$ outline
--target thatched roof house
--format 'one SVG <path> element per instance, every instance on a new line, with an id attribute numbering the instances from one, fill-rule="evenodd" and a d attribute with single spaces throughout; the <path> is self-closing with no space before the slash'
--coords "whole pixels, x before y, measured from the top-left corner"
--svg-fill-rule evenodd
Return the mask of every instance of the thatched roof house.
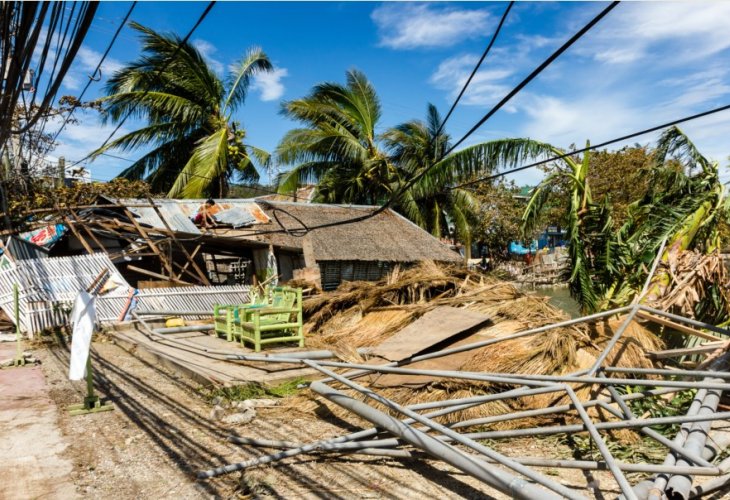
<path id="1" fill-rule="evenodd" d="M 381 279 L 394 265 L 428 261 L 456 263 L 461 261 L 460 255 L 419 227 L 390 209 L 373 214 L 379 207 L 286 202 L 260 199 L 216 199 L 214 205 L 206 208 L 204 200 L 181 200 L 165 199 L 143 200 L 100 197 L 95 207 L 80 211 L 87 229 L 97 232 L 96 240 L 103 243 L 102 251 L 122 254 L 119 264 L 138 273 L 143 268 L 148 276 L 160 276 L 158 264 L 126 250 L 131 241 L 138 245 L 150 238 L 169 239 L 168 230 L 174 233 L 174 244 L 165 246 L 179 269 L 184 267 L 187 257 L 178 246 L 184 245 L 201 268 L 206 270 L 211 282 L 222 284 L 236 284 L 250 281 L 254 275 L 260 279 L 273 271 L 284 281 L 299 277 L 318 282 L 325 289 L 333 289 L 343 281 Z M 121 227 L 127 232 L 140 227 L 139 239 L 129 234 L 118 241 L 110 241 Z M 116 225 L 102 222 L 117 218 Z M 96 248 L 95 242 L 90 240 L 86 245 Z M 199 214 L 204 212 L 210 215 L 203 219 Z M 71 242 L 70 251 L 79 247 Z M 131 258 L 138 260 L 129 264 Z"/>
<path id="2" fill-rule="evenodd" d="M 428 260 L 443 262 L 461 262 L 461 256 L 437 239 L 390 208 L 369 218 L 378 207 L 285 202 L 274 202 L 258 200 L 257 203 L 268 217 L 270 222 L 236 230 L 215 229 L 216 234 L 225 235 L 236 240 L 271 245 L 278 250 L 279 271 L 286 280 L 290 271 L 301 268 L 320 268 L 322 288 L 331 290 L 342 281 L 379 279 L 396 264 L 405 264 Z M 287 262 L 287 253 L 299 254 L 305 262 Z M 340 224 L 353 219 L 360 219 L 350 223 Z"/>

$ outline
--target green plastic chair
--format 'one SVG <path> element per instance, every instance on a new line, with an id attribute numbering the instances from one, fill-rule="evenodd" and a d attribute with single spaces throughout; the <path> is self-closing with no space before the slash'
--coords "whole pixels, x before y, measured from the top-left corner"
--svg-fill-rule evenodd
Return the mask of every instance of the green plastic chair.
<path id="1" fill-rule="evenodd" d="M 233 333 L 235 338 L 239 338 L 242 344 L 252 343 L 256 352 L 260 352 L 262 345 L 273 343 L 298 342 L 300 348 L 304 346 L 302 305 L 302 292 L 301 288 L 277 287 L 272 290 L 270 304 L 264 307 L 247 308 L 239 312 L 239 316 L 233 320 Z"/>

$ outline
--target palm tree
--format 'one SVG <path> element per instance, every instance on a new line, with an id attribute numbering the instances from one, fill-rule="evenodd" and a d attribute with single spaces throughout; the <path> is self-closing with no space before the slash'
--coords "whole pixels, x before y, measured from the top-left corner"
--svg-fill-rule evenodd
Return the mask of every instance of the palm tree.
<path id="1" fill-rule="evenodd" d="M 383 201 L 389 196 L 398 180 L 399 172 L 378 145 L 375 130 L 381 115 L 381 106 L 375 90 L 364 74 L 356 70 L 347 71 L 345 86 L 334 82 L 316 85 L 307 97 L 283 103 L 283 115 L 302 123 L 306 126 L 289 131 L 280 142 L 276 152 L 280 164 L 295 166 L 280 178 L 279 190 L 284 193 L 292 192 L 300 185 L 313 182 L 317 183 L 315 201 L 335 203 L 376 204 Z"/>
<path id="2" fill-rule="evenodd" d="M 563 167 L 545 179 L 535 190 L 523 216 L 523 230 L 528 231 L 533 227 L 545 203 L 560 177 L 567 177 L 570 195 L 568 207 L 568 233 L 571 268 L 569 279 L 571 292 L 586 313 L 623 306 L 632 302 L 641 290 L 653 261 L 665 240 L 667 245 L 660 262 L 666 264 L 680 252 L 693 249 L 709 254 L 719 247 L 718 221 L 727 215 L 724 187 L 719 181 L 718 166 L 707 160 L 678 128 L 673 127 L 662 133 L 654 153 L 654 163 L 647 168 L 645 174 L 650 177 L 649 188 L 644 196 L 630 205 L 627 221 L 616 232 L 612 226 L 610 200 L 606 196 L 600 204 L 593 200 L 588 179 L 590 154 L 586 153 L 581 161 L 568 157 L 562 159 Z M 663 265 L 653 278 L 646 300 L 658 299 L 670 285 L 671 277 Z M 714 320 L 728 319 L 727 305 L 711 307 L 698 301 L 697 310 L 712 310 L 719 315 Z M 705 295 L 715 301 L 720 293 Z"/>
<path id="3" fill-rule="evenodd" d="M 441 131 L 442 120 L 434 106 L 430 105 L 426 123 L 414 120 L 391 129 L 381 136 L 375 134 L 381 114 L 380 101 L 374 88 L 363 73 L 354 70 L 347 73 L 346 84 L 326 83 L 315 86 L 309 96 L 283 104 L 283 114 L 305 125 L 287 133 L 277 148 L 278 162 L 294 167 L 280 177 L 279 190 L 283 193 L 291 193 L 301 184 L 317 182 L 315 201 L 338 203 L 379 204 L 398 194 L 394 207 L 416 223 L 438 236 L 444 233 L 446 216 L 452 220 L 461 236 L 468 240 L 469 234 L 468 215 L 475 205 L 473 197 L 465 190 L 449 189 L 453 184 L 479 173 L 489 172 L 497 164 L 514 165 L 525 159 L 539 154 L 532 143 L 499 142 L 497 149 L 490 143 L 477 144 L 443 156 L 449 148 L 449 136 Z M 400 192 L 408 178 L 426 172 L 410 189 Z"/>
<path id="4" fill-rule="evenodd" d="M 100 99 L 105 120 L 117 124 L 127 116 L 147 121 L 147 125 L 110 142 L 94 152 L 94 157 L 112 149 L 128 151 L 151 146 L 150 150 L 119 175 L 128 179 L 146 179 L 156 193 L 167 191 L 169 197 L 225 196 L 230 182 L 237 177 L 241 181 L 256 181 L 260 178 L 253 160 L 263 165 L 270 160 L 267 153 L 244 142 L 246 134 L 232 118 L 232 114 L 244 103 L 251 79 L 258 73 L 272 71 L 272 64 L 260 48 L 251 48 L 232 69 L 224 83 L 209 66 L 200 52 L 190 44 L 173 35 L 160 34 L 136 23 L 131 26 L 140 33 L 143 44 L 143 55 L 114 74 L 107 84 L 107 96 Z"/>
<path id="5" fill-rule="evenodd" d="M 427 109 L 427 121 L 413 120 L 402 124 L 388 130 L 383 134 L 383 141 L 393 163 L 398 166 L 403 178 L 408 178 L 426 170 L 429 172 L 404 193 L 398 203 L 399 209 L 410 219 L 437 237 L 444 235 L 449 220 L 453 223 L 457 233 L 468 245 L 471 240 L 470 218 L 478 208 L 478 201 L 469 191 L 462 189 L 450 189 L 458 180 L 463 180 L 455 168 L 439 168 L 439 164 L 450 147 L 450 136 L 443 131 L 443 121 L 436 107 L 429 103 Z"/>

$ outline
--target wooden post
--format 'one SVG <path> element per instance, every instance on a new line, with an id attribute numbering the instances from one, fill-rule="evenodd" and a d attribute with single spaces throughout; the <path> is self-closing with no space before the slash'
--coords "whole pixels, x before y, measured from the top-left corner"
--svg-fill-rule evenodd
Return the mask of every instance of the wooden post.
<path id="1" fill-rule="evenodd" d="M 145 240 L 145 241 L 160 260 L 163 266 L 167 271 L 171 279 L 174 278 L 174 272 L 170 264 L 163 253 L 159 249 L 149 236 L 145 229 L 141 227 L 129 209 L 124 206 L 124 213 L 130 220 L 138 232 Z"/>
<path id="2" fill-rule="evenodd" d="M 179 246 L 188 260 L 188 263 L 192 264 L 193 268 L 200 278 L 203 284 L 209 286 L 210 282 L 207 277 L 194 260 L 194 254 L 192 257 L 185 247 L 176 237 L 173 230 L 163 216 L 153 199 L 148 198 L 148 200 L 165 227 L 173 241 Z M 196 253 L 200 246 L 200 245 L 197 246 Z M 187 268 L 187 263 L 185 267 Z"/>
<path id="3" fill-rule="evenodd" d="M 58 169 L 56 181 L 56 188 L 60 189 L 60 188 L 64 187 L 65 183 L 65 158 L 61 156 L 58 160 Z"/>

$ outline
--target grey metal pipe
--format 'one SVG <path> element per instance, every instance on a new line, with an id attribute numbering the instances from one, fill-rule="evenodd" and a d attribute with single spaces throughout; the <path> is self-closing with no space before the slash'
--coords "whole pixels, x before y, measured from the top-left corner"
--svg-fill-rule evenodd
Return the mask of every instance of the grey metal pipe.
<path id="1" fill-rule="evenodd" d="M 695 486 L 690 492 L 690 499 L 701 497 L 713 492 L 720 490 L 726 491 L 730 490 L 730 474 L 726 474 L 717 478 L 707 481 L 702 484 Z M 730 457 L 728 457 L 719 464 L 719 468 L 726 470 L 730 469 Z"/>
<path id="2" fill-rule="evenodd" d="M 711 421 L 697 422 L 691 427 L 688 435 L 683 447 L 692 453 L 697 454 L 701 454 L 704 448 L 712 423 Z M 670 500 L 688 500 L 692 483 L 692 477 L 688 474 L 673 475 L 668 482 L 665 490 Z M 709 390 L 703 401 L 702 406 L 698 412 L 698 415 L 703 415 L 714 416 L 716 412 L 722 393 L 721 391 L 713 390 Z M 685 459 L 681 458 L 675 463 L 679 466 L 688 465 Z"/>
<path id="3" fill-rule="evenodd" d="M 153 332 L 160 334 L 171 334 L 175 333 L 196 332 L 202 332 L 212 330 L 215 328 L 215 324 L 205 324 L 201 325 L 192 325 L 176 327 L 158 328 L 153 329 Z"/>
<path id="4" fill-rule="evenodd" d="M 598 430 L 609 430 L 633 428 L 658 425 L 691 423 L 718 420 L 730 419 L 730 412 L 721 412 L 714 415 L 691 415 L 663 417 L 607 422 L 599 422 L 594 424 Z M 465 435 L 474 439 L 499 439 L 516 437 L 570 433 L 586 432 L 587 430 L 583 424 L 573 424 L 571 425 L 518 429 L 503 431 L 490 431 L 470 433 Z"/>
<path id="5" fill-rule="evenodd" d="M 511 374 L 498 373 L 433 370 L 424 370 L 396 367 L 391 364 L 375 365 L 327 361 L 318 361 L 319 365 L 340 368 L 364 369 L 370 372 L 393 373 L 428 376 L 430 377 L 485 381 L 489 382 L 516 385 L 534 385 L 547 387 L 549 383 L 571 383 L 607 385 L 633 385 L 671 387 L 695 389 L 699 388 L 718 389 L 730 391 L 730 383 L 726 384 L 690 381 L 640 379 L 603 378 L 595 377 L 524 374 L 523 373 Z M 238 355 L 234 358 L 252 361 L 266 361 L 284 363 L 300 362 L 307 365 L 307 360 L 301 360 L 279 356 L 272 356 L 266 359 L 253 355 Z M 330 378 L 320 380 L 326 382 Z"/>
<path id="6" fill-rule="evenodd" d="M 597 447 L 609 469 L 613 475 L 623 494 L 629 500 L 638 500 L 638 498 L 634 493 L 631 486 L 620 469 L 611 453 L 574 391 L 569 385 L 564 385 L 565 390 L 572 402 Z M 600 366 L 599 363 L 593 366 Z"/>
<path id="7" fill-rule="evenodd" d="M 205 479 L 277 461 L 304 453 L 315 451 L 320 447 L 329 443 L 343 443 L 377 435 L 381 431 L 377 428 L 372 428 L 325 440 L 318 441 L 304 445 L 298 448 L 291 449 L 242 462 L 230 464 L 216 468 L 198 472 L 197 477 L 200 479 Z M 446 407 L 426 414 L 425 417 L 434 418 L 470 408 L 481 404 L 481 402 Z M 510 392 L 518 393 L 524 391 L 524 389 L 519 389 L 512 391 L 500 394 L 503 396 Z M 405 419 L 404 423 L 409 424 L 415 421 L 412 419 Z"/>
<path id="8" fill-rule="evenodd" d="M 490 458 L 561 495 L 567 498 L 583 498 L 573 491 L 538 473 L 527 467 L 521 465 L 491 449 L 480 444 L 469 438 L 433 421 L 428 418 L 389 400 L 332 371 L 320 366 L 317 362 L 305 361 L 306 364 L 320 371 L 324 374 L 344 384 L 366 396 L 420 423 L 445 436 L 449 437 L 459 443 L 472 449 L 485 456 Z M 319 382 L 317 387 L 322 386 L 330 388 Z"/>
<path id="9" fill-rule="evenodd" d="M 324 445 L 316 451 L 339 453 L 350 453 L 401 458 L 411 458 L 412 454 L 408 451 L 404 450 L 387 449 L 400 445 L 399 439 L 384 439 L 380 440 L 360 441 Z M 237 444 L 241 444 L 262 447 L 290 449 L 302 447 L 304 443 L 297 443 L 288 441 L 284 441 L 252 438 L 233 436 L 229 436 L 228 441 Z"/>
<path id="10" fill-rule="evenodd" d="M 633 306 L 626 306 L 620 308 L 593 314 L 531 329 L 496 339 L 490 339 L 421 355 L 399 362 L 392 362 L 381 366 L 399 366 L 425 360 L 432 359 L 463 352 L 487 346 L 504 341 L 519 338 L 544 332 L 552 329 L 565 327 L 586 322 L 589 322 L 618 314 L 631 310 Z M 342 374 L 348 378 L 355 378 L 372 372 L 369 368 L 365 368 L 350 373 Z M 240 356 L 234 356 L 229 359 L 244 359 Z M 329 382 L 331 379 L 323 379 L 322 382 Z"/>
<path id="11" fill-rule="evenodd" d="M 598 371 L 605 360 L 613 349 L 637 314 L 639 310 L 639 305 L 633 305 L 629 313 L 620 326 L 606 345 L 599 356 L 591 367 L 585 374 L 593 376 Z M 628 495 L 625 491 L 623 495 Z M 634 495 L 632 491 L 630 495 Z"/>
<path id="12" fill-rule="evenodd" d="M 508 413 L 501 415 L 496 415 L 488 417 L 483 417 L 466 420 L 453 424 L 452 428 L 458 428 L 490 424 L 505 421 L 531 417 L 547 415 L 555 413 L 562 413 L 570 410 L 573 408 L 572 404 L 567 404 L 552 407 Z M 622 398 L 625 401 L 631 401 L 648 397 L 677 392 L 682 389 L 657 389 L 623 395 Z M 606 403 L 611 400 L 606 399 L 595 399 L 586 401 L 582 403 L 585 408 L 595 406 L 601 403 Z"/>
<path id="13" fill-rule="evenodd" d="M 641 304 L 640 309 L 653 314 L 663 316 L 669 319 L 700 328 L 703 328 L 726 336 L 730 336 L 730 330 L 720 327 L 699 321 L 652 308 Z M 721 340 L 723 339 L 719 338 L 717 339 Z"/>
<path id="14" fill-rule="evenodd" d="M 675 445 L 674 442 L 668 439 L 664 436 L 648 427 L 643 427 L 638 429 L 643 433 L 671 450 L 675 453 L 686 458 L 697 466 L 714 468 L 713 464 L 701 456 L 692 453 L 679 446 Z M 602 401 L 599 405 L 605 410 L 620 418 L 634 419 L 635 417 L 631 411 L 621 413 Z M 609 386 L 609 392 L 611 389 L 616 390 Z"/>
<path id="15" fill-rule="evenodd" d="M 183 311 L 177 310 L 154 310 L 145 311 L 135 310 L 134 313 L 138 315 L 147 316 L 209 316 L 213 317 L 213 310 L 199 311 L 193 311 L 187 310 Z"/>
<path id="16" fill-rule="evenodd" d="M 655 477 L 653 487 L 649 492 L 648 500 L 662 500 L 664 497 L 664 492 L 669 478 L 669 474 L 660 473 Z M 707 393 L 707 389 L 700 389 L 696 394 L 685 416 L 692 417 L 696 416 Z M 681 425 L 679 430 L 673 440 L 676 446 L 683 446 L 692 424 L 686 422 Z M 676 456 L 670 451 L 663 462 L 664 466 L 672 466 L 676 464 Z"/>
<path id="17" fill-rule="evenodd" d="M 470 456 L 451 446 L 445 444 L 433 437 L 415 429 L 399 420 L 330 387 L 320 382 L 313 382 L 309 388 L 331 401 L 355 413 L 361 417 L 397 436 L 437 458 L 478 479 L 502 492 L 515 498 L 532 499 L 549 498 L 556 499 L 561 498 L 509 473 L 491 465 L 476 457 Z"/>
<path id="18" fill-rule="evenodd" d="M 684 377 L 699 377 L 706 378 L 708 377 L 720 379 L 730 379 L 730 373 L 726 372 L 722 372 L 705 370 L 689 370 L 667 369 L 637 368 L 627 367 L 629 368 L 615 367 L 606 367 L 602 370 L 608 373 L 630 373 L 650 375 L 675 376 Z"/>

